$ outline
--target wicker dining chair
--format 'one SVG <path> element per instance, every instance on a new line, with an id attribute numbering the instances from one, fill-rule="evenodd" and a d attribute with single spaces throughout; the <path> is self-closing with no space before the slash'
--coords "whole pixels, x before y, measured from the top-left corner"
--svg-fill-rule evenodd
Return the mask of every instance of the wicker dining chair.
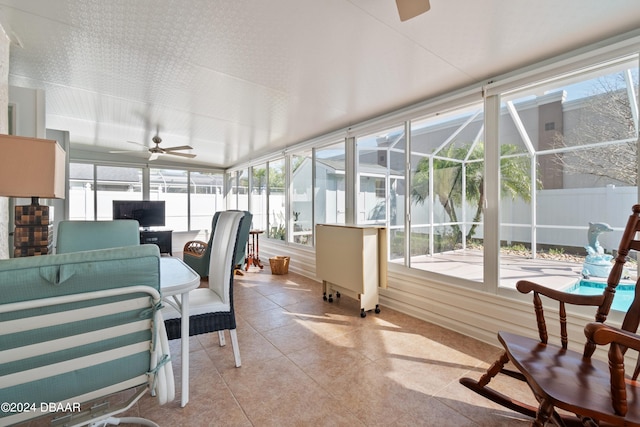
<path id="1" fill-rule="evenodd" d="M 238 368 L 241 364 L 236 329 L 236 323 L 233 299 L 233 288 L 234 274 L 237 246 L 244 243 L 240 240 L 240 234 L 243 224 L 249 218 L 241 211 L 224 211 L 219 212 L 210 246 L 208 287 L 195 289 L 189 293 L 189 336 L 213 332 L 218 332 L 221 347 L 225 345 L 224 331 L 228 329 L 231 339 L 235 360 L 235 364 Z M 163 310 L 168 339 L 174 339 L 181 338 L 181 315 L 177 307 L 167 305 Z"/>

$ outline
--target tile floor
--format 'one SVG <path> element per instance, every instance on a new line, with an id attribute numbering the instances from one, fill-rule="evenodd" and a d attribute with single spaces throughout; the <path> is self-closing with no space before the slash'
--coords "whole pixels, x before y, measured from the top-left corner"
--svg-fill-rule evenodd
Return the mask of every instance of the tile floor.
<path id="1" fill-rule="evenodd" d="M 185 408 L 180 408 L 180 393 L 174 402 L 158 408 L 152 397 L 145 397 L 138 405 L 138 412 L 164 426 L 456 426 L 526 426 L 529 421 L 475 394 L 459 384 L 458 379 L 463 376 L 478 377 L 499 352 L 498 348 L 382 307 L 381 314 L 370 313 L 364 318 L 360 318 L 358 302 L 345 296 L 331 303 L 322 300 L 320 284 L 293 273 L 280 276 L 270 274 L 267 267 L 262 271 L 250 271 L 243 276 L 236 276 L 234 289 L 242 367 L 235 368 L 229 338 L 226 347 L 219 347 L 216 333 L 190 337 L 191 377 L 190 401 Z M 530 397 L 527 388 L 516 381 L 504 380 L 500 386 L 512 389 L 523 399 Z M 180 374 L 179 339 L 171 342 L 175 373 Z"/>
<path id="2" fill-rule="evenodd" d="M 371 312 L 364 318 L 360 318 L 358 302 L 345 296 L 330 303 L 323 301 L 320 284 L 293 273 L 281 276 L 271 275 L 267 265 L 263 271 L 251 271 L 236 277 L 234 290 L 242 366 L 236 369 L 229 337 L 225 347 L 219 347 L 216 333 L 190 337 L 190 400 L 186 407 L 180 408 L 180 340 L 170 341 L 176 379 L 176 400 L 159 407 L 154 397 L 144 396 L 128 415 L 148 417 L 163 427 L 186 426 L 378 426 L 528 426 L 530 421 L 477 395 L 459 384 L 458 379 L 464 376 L 478 378 L 499 353 L 499 348 L 402 314 L 382 306 L 379 315 Z M 533 403 L 526 385 L 503 375 L 500 381 L 491 382 L 495 387 L 519 399 Z"/>

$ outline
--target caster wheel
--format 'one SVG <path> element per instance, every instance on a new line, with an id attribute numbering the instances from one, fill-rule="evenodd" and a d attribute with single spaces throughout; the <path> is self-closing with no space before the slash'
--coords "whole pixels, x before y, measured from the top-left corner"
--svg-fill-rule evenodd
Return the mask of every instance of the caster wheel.
<path id="1" fill-rule="evenodd" d="M 336 292 L 336 297 L 339 298 L 341 297 L 341 294 L 338 292 Z"/>
<path id="2" fill-rule="evenodd" d="M 376 314 L 380 313 L 380 309 L 378 305 L 377 304 L 375 308 L 375 312 Z"/>
<path id="3" fill-rule="evenodd" d="M 325 295 L 323 295 L 323 300 L 326 301 L 327 301 L 327 296 Z"/>
<path id="4" fill-rule="evenodd" d="M 365 318 L 366 316 L 366 311 L 365 313 L 364 309 L 362 309 L 360 315 L 361 318 Z"/>
<path id="5" fill-rule="evenodd" d="M 328 302 L 331 303 L 333 302 L 333 297 L 330 295 L 328 299 Z"/>

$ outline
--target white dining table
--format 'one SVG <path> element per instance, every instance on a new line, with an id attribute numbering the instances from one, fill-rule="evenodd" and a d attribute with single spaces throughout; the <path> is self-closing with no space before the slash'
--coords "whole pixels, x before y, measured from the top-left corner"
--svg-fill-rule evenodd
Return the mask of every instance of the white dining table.
<path id="1" fill-rule="evenodd" d="M 200 285 L 200 276 L 179 258 L 169 257 L 164 256 L 160 258 L 160 281 L 163 300 L 178 310 L 181 314 L 181 355 L 182 363 L 181 368 L 182 372 L 181 389 L 182 389 L 181 406 L 184 407 L 187 403 L 189 399 L 189 292 Z"/>

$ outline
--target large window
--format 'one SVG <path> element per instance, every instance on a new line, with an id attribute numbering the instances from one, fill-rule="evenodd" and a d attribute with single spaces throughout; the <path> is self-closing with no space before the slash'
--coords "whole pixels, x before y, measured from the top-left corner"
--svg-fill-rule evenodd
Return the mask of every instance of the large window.
<path id="1" fill-rule="evenodd" d="M 535 259 L 545 279 L 562 290 L 575 283 L 579 275 L 593 276 L 595 270 L 589 266 L 591 248 L 588 233 L 598 232 L 604 259 L 616 249 L 625 221 L 629 207 L 637 201 L 637 108 L 638 56 L 606 64 L 582 73 L 574 73 L 502 95 L 502 106 L 500 118 L 501 176 L 501 286 L 513 286 L 521 274 L 521 265 L 528 259 Z M 565 269 L 554 268 L 560 261 Z"/>
<path id="2" fill-rule="evenodd" d="M 406 140 L 404 126 L 399 126 L 370 135 L 358 137 L 356 142 L 357 152 L 357 220 L 359 224 L 375 224 L 387 226 L 389 231 L 389 258 L 400 263 L 404 262 L 406 249 L 405 216 L 405 207 L 406 188 L 404 175 L 406 162 L 405 155 Z"/>
<path id="3" fill-rule="evenodd" d="M 311 151 L 300 154 L 291 155 L 291 200 L 290 204 L 291 208 L 290 214 L 291 222 L 289 237 L 290 242 L 306 245 L 313 245 L 313 165 Z"/>
<path id="4" fill-rule="evenodd" d="M 168 169 L 150 169 L 150 200 L 165 200 L 165 225 L 167 229 L 174 230 L 188 230 L 188 172 L 184 171 Z"/>
<path id="5" fill-rule="evenodd" d="M 267 165 L 263 163 L 263 164 L 253 166 L 251 169 L 251 188 L 250 201 L 251 211 L 253 215 L 253 228 L 259 230 L 263 231 L 267 229 Z"/>
<path id="6" fill-rule="evenodd" d="M 210 229 L 212 216 L 216 211 L 224 209 L 223 184 L 223 174 L 219 173 L 153 168 L 149 169 L 148 180 L 144 179 L 143 168 L 108 166 L 71 162 L 69 168 L 69 208 L 68 217 L 72 220 L 112 220 L 112 200 L 143 200 L 144 188 L 148 189 L 149 200 L 166 200 L 166 228 L 178 231 Z"/>
<path id="7" fill-rule="evenodd" d="M 471 95 L 457 108 L 449 104 L 446 110 L 411 119 L 403 125 L 356 137 L 356 220 L 358 224 L 383 224 L 389 229 L 389 257 L 394 262 L 419 269 L 457 277 L 471 282 L 484 283 L 486 267 L 486 237 L 499 242 L 498 268 L 501 286 L 513 287 L 518 279 L 543 275 L 557 279 L 558 287 L 565 288 L 580 275 L 592 275 L 585 263 L 590 252 L 588 233 L 601 228 L 599 239 L 605 253 L 611 253 L 619 240 L 626 215 L 619 215 L 637 201 L 638 87 L 638 56 L 634 56 L 538 83 L 500 94 L 501 108 L 489 118 L 495 125 L 497 140 L 485 141 L 486 120 L 482 98 Z M 486 235 L 484 214 L 488 196 L 499 201 L 499 235 Z M 487 155 L 495 156 L 491 163 L 499 166 L 499 174 L 493 173 L 490 190 L 498 194 L 487 195 L 485 163 Z M 485 143 L 497 148 L 487 154 Z M 410 139 L 405 137 L 405 126 L 410 129 Z M 410 233 L 405 233 L 405 224 L 410 224 Z M 411 151 L 407 162 L 406 147 Z"/>
<path id="8" fill-rule="evenodd" d="M 273 161 L 268 162 L 268 204 L 269 208 L 268 217 L 268 237 L 277 240 L 286 240 L 286 205 L 285 189 L 286 183 L 285 159 L 278 159 Z"/>
<path id="9" fill-rule="evenodd" d="M 69 193 L 67 197 L 69 201 L 68 210 L 68 218 L 71 220 L 95 220 L 95 214 L 94 167 L 92 164 L 70 163 L 69 168 Z"/>
<path id="10" fill-rule="evenodd" d="M 321 148 L 315 150 L 315 193 L 314 197 L 315 215 L 315 220 L 316 224 L 344 224 L 346 219 L 345 178 L 346 165 L 345 162 L 345 143 L 342 142 Z"/>
<path id="11" fill-rule="evenodd" d="M 237 183 L 238 171 L 230 172 L 225 174 L 226 188 L 226 199 L 227 209 L 238 209 L 238 187 Z"/>
<path id="12" fill-rule="evenodd" d="M 96 195 L 97 203 L 96 220 L 109 220 L 113 218 L 113 200 L 142 200 L 142 171 L 140 168 L 126 167 L 102 166 L 96 166 Z"/>
<path id="13" fill-rule="evenodd" d="M 237 187 L 236 191 L 237 195 L 237 209 L 242 210 L 248 210 L 249 196 L 249 180 L 248 169 L 244 169 L 238 172 L 237 183 Z"/>
<path id="14" fill-rule="evenodd" d="M 189 172 L 190 184 L 190 195 L 189 199 L 190 213 L 190 230 L 211 230 L 211 223 L 213 215 L 216 211 L 224 210 L 223 177 L 221 173 L 193 172 Z"/>
<path id="15" fill-rule="evenodd" d="M 484 201 L 484 129 L 481 103 L 476 103 L 411 121 L 410 192 L 410 239 L 409 243 L 410 253 L 409 263 L 410 267 L 461 277 L 468 280 L 481 281 L 483 277 L 482 209 Z"/>
<path id="16" fill-rule="evenodd" d="M 226 174 L 227 186 L 227 208 L 235 210 L 247 210 L 249 201 L 249 177 L 247 168 L 242 170 L 230 172 Z"/>
<path id="17" fill-rule="evenodd" d="M 404 143 L 404 127 L 400 127 L 357 138 L 356 144 L 357 150 L 357 214 L 356 219 L 359 224 L 397 224 L 398 220 L 397 208 L 399 204 L 396 197 L 397 191 L 390 191 L 392 182 L 397 188 L 397 181 L 403 177 L 405 164 L 402 153 L 398 154 Z"/>

